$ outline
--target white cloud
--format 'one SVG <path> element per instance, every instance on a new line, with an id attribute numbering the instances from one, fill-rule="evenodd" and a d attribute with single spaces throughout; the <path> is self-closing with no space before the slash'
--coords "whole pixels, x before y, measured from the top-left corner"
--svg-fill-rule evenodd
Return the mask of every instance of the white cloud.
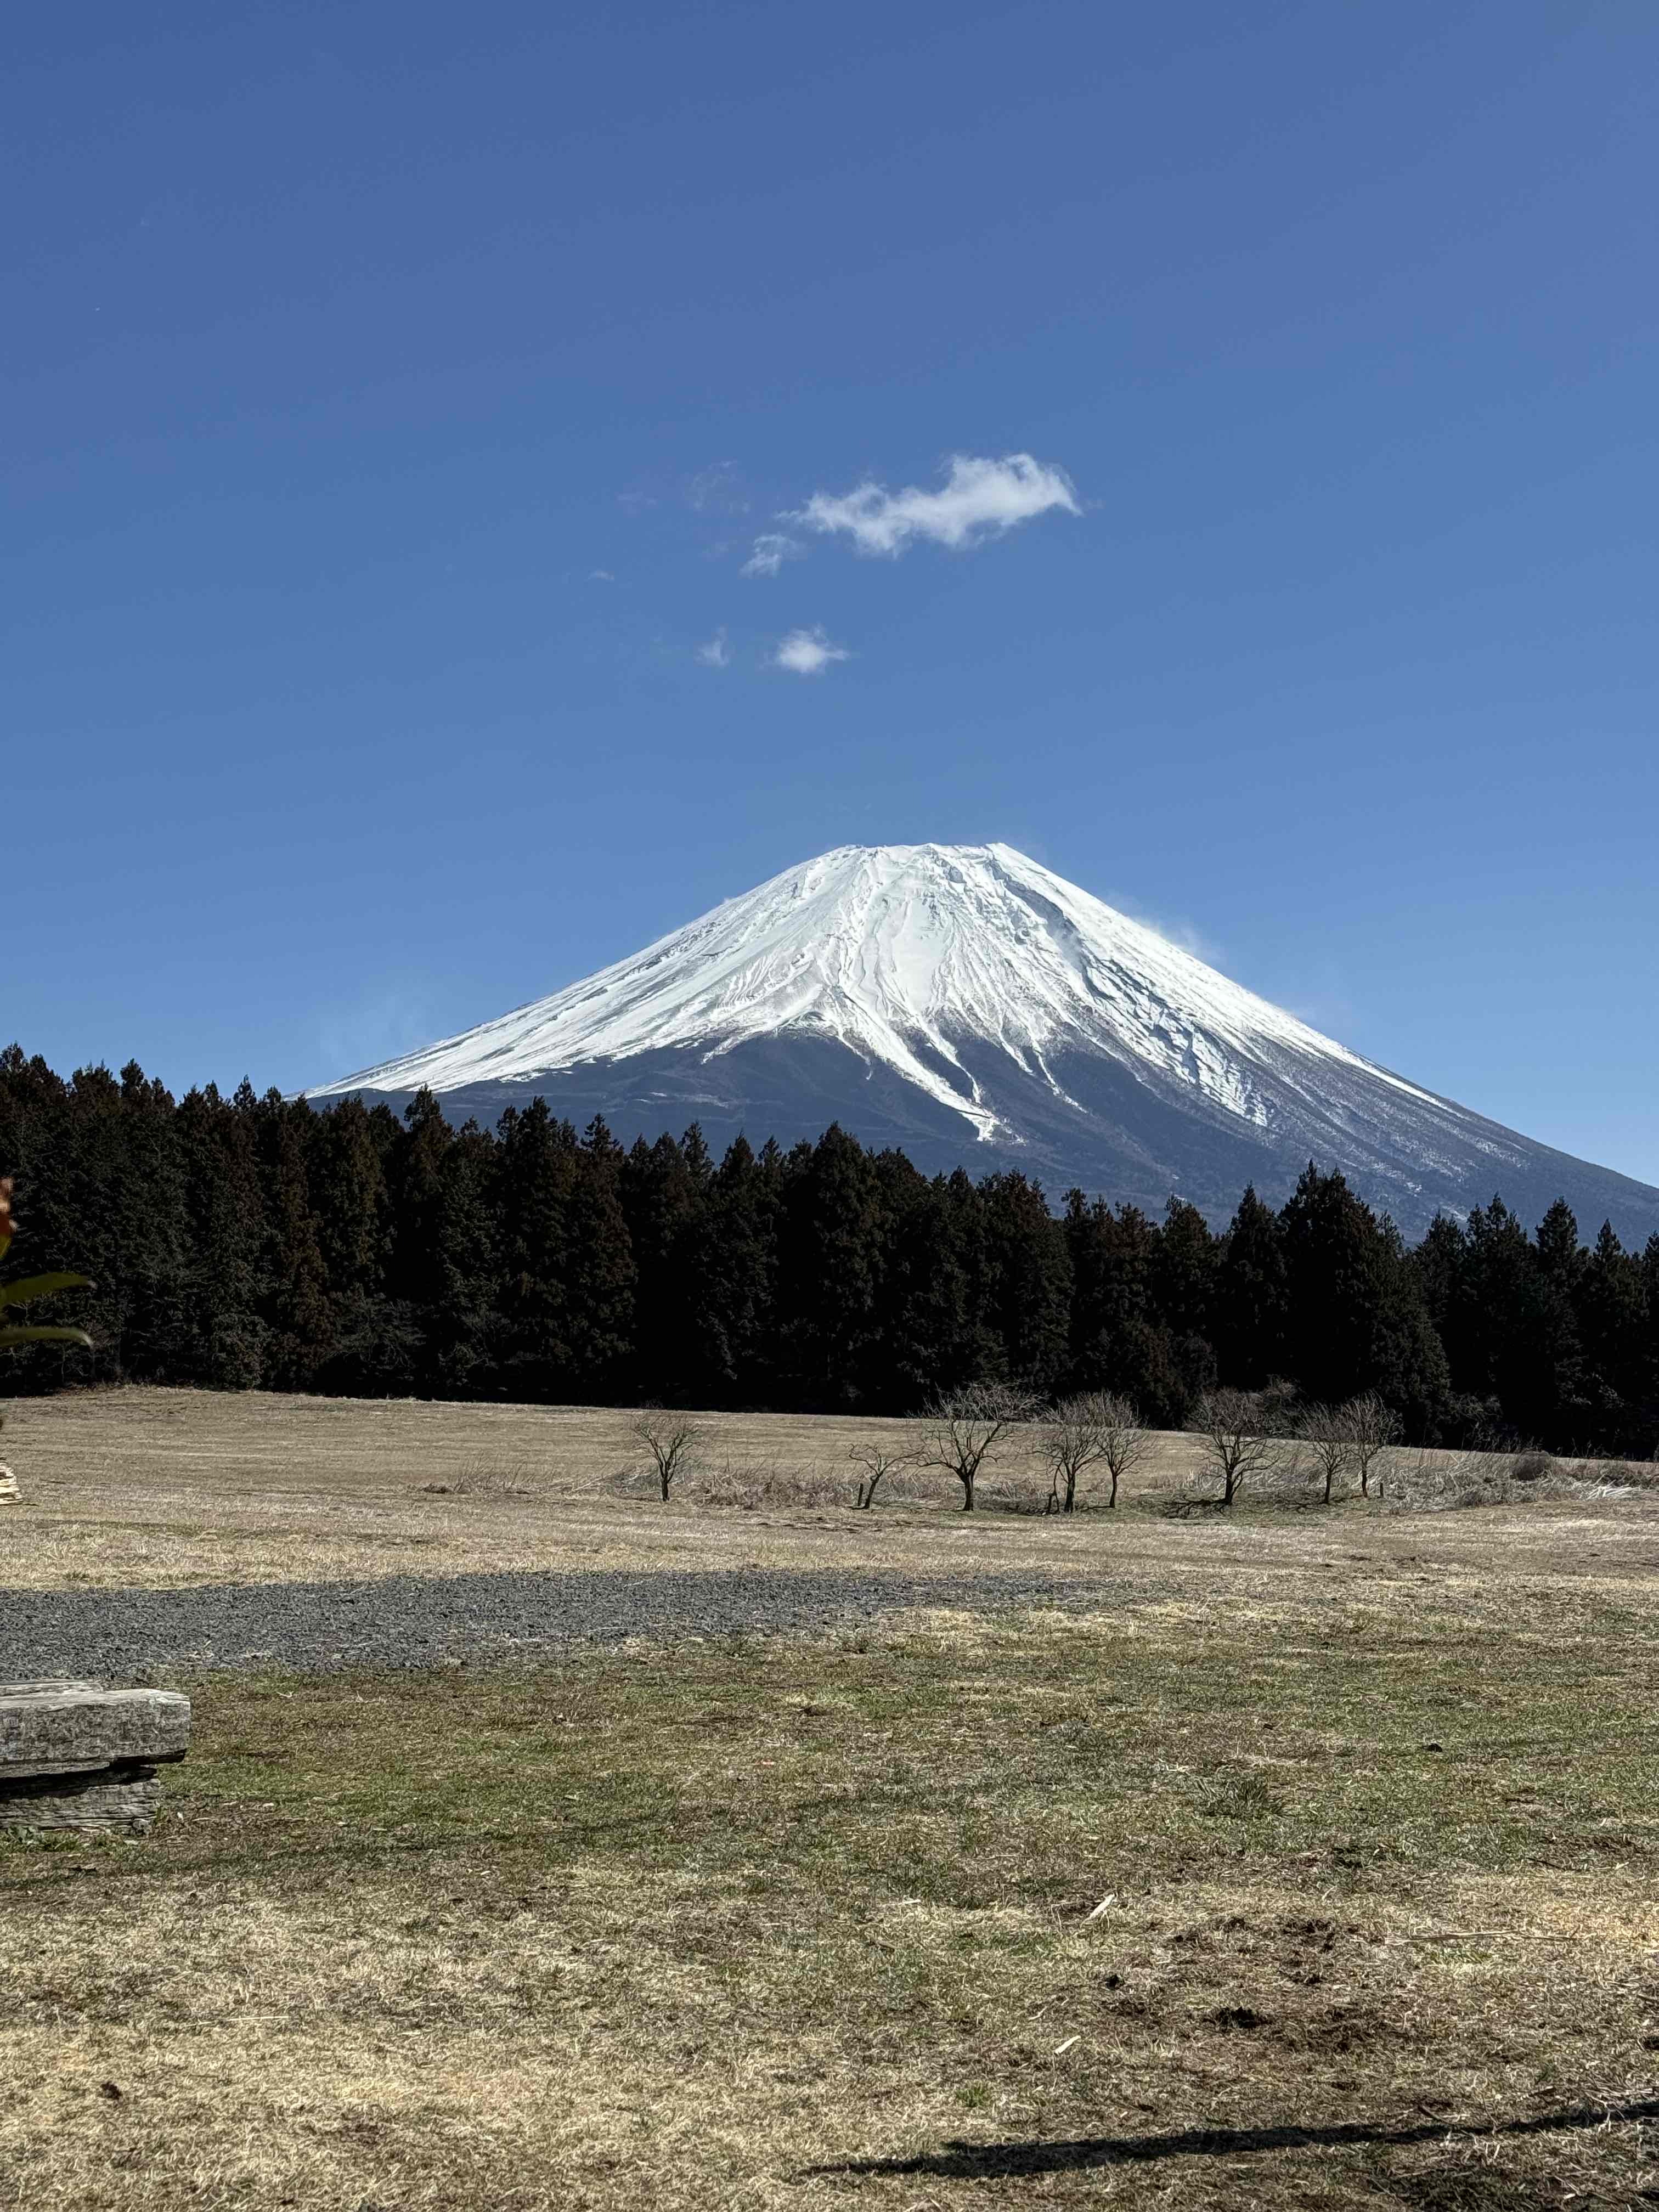
<path id="1" fill-rule="evenodd" d="M 804 508 L 784 518 L 823 534 L 847 532 L 860 553 L 896 557 L 915 539 L 926 538 L 954 550 L 969 547 L 1048 511 L 1080 512 L 1074 489 L 1063 470 L 1039 463 L 1028 453 L 1014 453 L 998 459 L 957 454 L 949 458 L 944 488 L 931 491 L 912 486 L 893 494 L 868 480 L 844 496 L 816 492 Z"/>
<path id="2" fill-rule="evenodd" d="M 800 556 L 805 550 L 796 539 L 780 532 L 763 533 L 756 538 L 750 559 L 744 563 L 739 574 L 751 577 L 775 577 L 779 574 L 786 561 Z"/>
<path id="3" fill-rule="evenodd" d="M 730 655 L 726 641 L 726 630 L 721 626 L 712 639 L 695 648 L 695 657 L 701 665 L 714 668 L 724 668 L 730 665 Z"/>
<path id="4" fill-rule="evenodd" d="M 773 659 L 773 665 L 804 676 L 821 675 L 831 663 L 847 660 L 850 656 L 846 649 L 830 644 L 822 627 L 815 626 L 811 629 L 799 629 L 788 634 L 779 644 Z"/>
<path id="5" fill-rule="evenodd" d="M 613 582 L 617 580 L 613 572 L 602 568 L 596 568 L 589 573 L 589 580 L 605 582 Z"/>

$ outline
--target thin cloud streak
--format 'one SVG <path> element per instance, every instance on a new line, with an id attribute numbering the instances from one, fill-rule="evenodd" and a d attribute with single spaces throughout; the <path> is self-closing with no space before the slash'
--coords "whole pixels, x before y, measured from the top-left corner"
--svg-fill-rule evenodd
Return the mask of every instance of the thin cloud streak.
<path id="1" fill-rule="evenodd" d="M 861 554 L 896 558 L 912 543 L 922 538 L 954 550 L 966 550 L 1049 511 L 1079 515 L 1081 511 L 1074 489 L 1065 471 L 1021 452 L 998 459 L 957 454 L 949 458 L 944 487 L 932 491 L 912 486 L 894 493 L 868 479 L 843 496 L 816 492 L 803 508 L 781 518 L 824 535 L 846 533 Z"/>
<path id="2" fill-rule="evenodd" d="M 721 626 L 712 639 L 698 646 L 695 651 L 695 658 L 702 665 L 723 670 L 730 665 L 730 654 L 726 641 L 726 630 Z"/>

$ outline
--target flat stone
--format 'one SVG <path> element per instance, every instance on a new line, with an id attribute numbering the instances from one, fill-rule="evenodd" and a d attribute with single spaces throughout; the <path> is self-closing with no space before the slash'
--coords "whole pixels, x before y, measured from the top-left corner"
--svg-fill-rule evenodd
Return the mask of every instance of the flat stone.
<path id="1" fill-rule="evenodd" d="M 52 1680 L 0 1685 L 0 1792 L 14 1781 L 35 1776 L 88 1773 L 131 1761 L 152 1765 L 181 1759 L 187 1752 L 191 1708 L 189 1698 L 177 1692 L 153 1689 L 107 1690 L 84 1680 Z"/>
<path id="2" fill-rule="evenodd" d="M 161 1784 L 155 1765 L 134 1761 L 86 1773 L 35 1776 L 21 1779 L 0 1773 L 0 1829 L 73 1830 L 137 1837 L 148 1832 L 160 1803 Z"/>
<path id="3" fill-rule="evenodd" d="M 108 1690 L 84 1680 L 50 1680 L 0 1685 L 0 1828 L 61 1829 L 138 1836 L 149 1831 L 161 1796 L 157 1765 L 185 1756 L 191 1719 L 191 1700 L 179 1692 L 151 1689 Z"/>

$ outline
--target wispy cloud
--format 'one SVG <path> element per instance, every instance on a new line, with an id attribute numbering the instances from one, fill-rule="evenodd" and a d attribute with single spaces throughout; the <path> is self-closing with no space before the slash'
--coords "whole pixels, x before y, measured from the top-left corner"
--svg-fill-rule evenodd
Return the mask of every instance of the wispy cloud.
<path id="1" fill-rule="evenodd" d="M 721 626 L 712 639 L 696 647 L 694 656 L 700 664 L 712 668 L 723 669 L 729 665 L 731 658 L 726 641 L 726 630 Z"/>
<path id="2" fill-rule="evenodd" d="M 767 532 L 756 538 L 750 557 L 743 565 L 739 574 L 750 577 L 775 577 L 787 561 L 801 556 L 805 550 L 798 540 L 784 533 Z"/>
<path id="3" fill-rule="evenodd" d="M 703 469 L 686 481 L 685 497 L 688 504 L 696 512 L 725 514 L 738 514 L 749 513 L 750 502 L 744 495 L 736 462 L 726 460 Z"/>
<path id="4" fill-rule="evenodd" d="M 602 568 L 596 568 L 589 572 L 589 580 L 614 583 L 617 580 L 613 572 Z"/>
<path id="5" fill-rule="evenodd" d="M 996 459 L 957 454 L 947 460 L 945 483 L 935 491 L 912 486 L 894 493 L 869 480 L 843 496 L 816 492 L 803 509 L 782 518 L 823 534 L 847 533 L 861 554 L 896 557 L 915 539 L 927 539 L 956 550 L 968 548 L 1050 511 L 1079 514 L 1075 489 L 1062 469 L 1038 462 L 1026 453 Z"/>
<path id="6" fill-rule="evenodd" d="M 849 652 L 830 642 L 823 628 L 816 625 L 810 629 L 799 629 L 789 633 L 778 645 L 773 658 L 773 665 L 804 676 L 821 675 L 832 663 L 850 659 Z"/>

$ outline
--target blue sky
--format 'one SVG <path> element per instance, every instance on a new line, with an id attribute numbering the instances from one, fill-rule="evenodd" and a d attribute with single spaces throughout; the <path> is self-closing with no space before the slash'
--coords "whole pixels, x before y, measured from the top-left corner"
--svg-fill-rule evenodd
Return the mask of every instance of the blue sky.
<path id="1" fill-rule="evenodd" d="M 1659 1182 L 1655 589 L 1659 17 L 1647 0 L 1322 5 L 763 6 L 175 5 L 41 11 L 13 32 L 7 76 L 5 790 L 13 911 L 3 1030 L 61 1066 L 135 1056 L 172 1085 L 317 1082 L 543 994 L 811 853 L 842 842 L 1006 839 L 1380 1060 L 1547 1141 Z M 980 526 L 953 548 L 926 500 L 893 550 L 890 495 L 940 492 L 951 459 L 1028 455 L 1073 494 L 1014 523 L 1005 476 L 979 479 Z M 742 573 L 769 535 L 793 540 L 773 574 Z"/>

